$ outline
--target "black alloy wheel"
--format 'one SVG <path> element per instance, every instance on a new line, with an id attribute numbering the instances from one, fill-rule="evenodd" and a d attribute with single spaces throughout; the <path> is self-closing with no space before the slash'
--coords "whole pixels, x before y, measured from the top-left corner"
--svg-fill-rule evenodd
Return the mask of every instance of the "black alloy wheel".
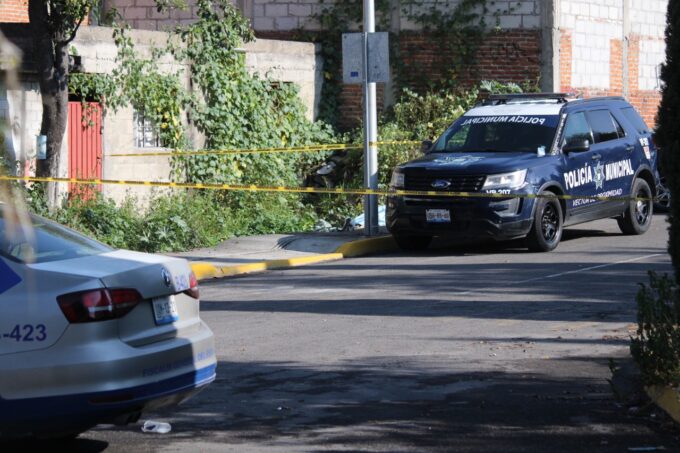
<path id="1" fill-rule="evenodd" d="M 536 202 L 536 205 L 532 228 L 527 236 L 527 245 L 530 251 L 537 252 L 546 252 L 554 250 L 558 245 L 562 237 L 563 223 L 563 218 L 562 209 L 558 200 L 553 192 L 542 192 Z"/>
<path id="2" fill-rule="evenodd" d="M 654 203 L 652 196 L 652 192 L 648 184 L 644 179 L 639 178 L 634 181 L 630 199 L 627 204 L 626 211 L 617 220 L 619 227 L 624 234 L 629 235 L 639 235 L 645 233 L 651 225 Z"/>
<path id="3" fill-rule="evenodd" d="M 554 205 L 548 204 L 545 208 L 542 214 L 541 221 L 541 229 L 543 237 L 546 242 L 554 242 L 558 232 L 559 224 L 559 218 Z"/>

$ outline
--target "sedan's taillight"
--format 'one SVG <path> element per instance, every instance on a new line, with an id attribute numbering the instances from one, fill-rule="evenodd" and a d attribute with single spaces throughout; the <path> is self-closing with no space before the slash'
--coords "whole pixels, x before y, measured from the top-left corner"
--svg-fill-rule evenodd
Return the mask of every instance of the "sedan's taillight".
<path id="1" fill-rule="evenodd" d="M 190 288 L 183 292 L 193 298 L 198 299 L 199 299 L 199 295 L 198 282 L 196 277 L 193 271 L 190 275 Z"/>
<path id="2" fill-rule="evenodd" d="M 58 304 L 69 322 L 74 323 L 82 323 L 100 321 L 121 318 L 134 308 L 143 299 L 138 291 L 134 289 L 98 289 L 93 290 L 71 293 L 63 295 L 57 297 Z"/>

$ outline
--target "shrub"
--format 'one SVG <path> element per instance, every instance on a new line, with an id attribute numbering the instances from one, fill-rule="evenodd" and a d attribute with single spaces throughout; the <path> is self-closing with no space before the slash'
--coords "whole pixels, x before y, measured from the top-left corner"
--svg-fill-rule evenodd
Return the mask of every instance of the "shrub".
<path id="1" fill-rule="evenodd" d="M 399 100 L 388 113 L 384 125 L 391 123 L 398 129 L 405 132 L 410 140 L 434 139 L 440 134 L 454 121 L 475 104 L 480 92 L 476 89 L 466 91 L 432 92 L 421 95 L 407 89 L 404 89 Z"/>
<path id="2" fill-rule="evenodd" d="M 672 200 L 680 200 L 680 140 L 680 95 L 680 2 L 668 1 L 666 36 L 666 59 L 661 68 L 662 96 L 657 119 L 658 127 L 655 139 L 662 149 L 660 154 L 666 178 L 670 191 Z M 676 281 L 680 282 L 680 203 L 673 202 L 671 206 L 669 221 L 669 251 L 675 270 Z"/>
<path id="3" fill-rule="evenodd" d="M 659 277 L 650 271 L 650 281 L 649 286 L 642 284 L 637 296 L 638 320 L 638 328 L 636 334 L 631 343 L 631 352 L 641 371 L 642 380 L 645 385 L 666 385 L 676 387 L 680 385 L 680 295 L 677 284 L 666 275 Z"/>
<path id="4" fill-rule="evenodd" d="M 180 192 L 168 195 L 157 195 L 150 201 L 148 211 L 140 213 L 137 207 L 137 200 L 129 198 L 119 205 L 99 195 L 89 200 L 74 199 L 64 206 L 51 211 L 47 209 L 42 185 L 34 184 L 26 195 L 32 211 L 79 231 L 113 247 L 149 252 L 171 252 L 212 246 L 231 237 L 254 234 L 307 231 L 313 227 L 317 219 L 313 209 L 300 202 L 298 196 L 289 194 L 249 194 L 241 199 L 243 206 L 232 207 L 223 202 L 222 194 L 205 191 L 194 191 Z"/>

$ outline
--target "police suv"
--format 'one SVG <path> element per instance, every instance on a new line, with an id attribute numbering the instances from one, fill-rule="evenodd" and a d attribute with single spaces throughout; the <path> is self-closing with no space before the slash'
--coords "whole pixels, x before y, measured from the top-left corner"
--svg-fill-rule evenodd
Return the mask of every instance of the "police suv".
<path id="1" fill-rule="evenodd" d="M 492 96 L 466 113 L 451 125 L 434 144 L 424 142 L 424 156 L 399 166 L 393 172 L 390 188 L 413 193 L 387 197 L 387 227 L 401 248 L 408 249 L 425 249 L 434 236 L 452 236 L 458 238 L 489 237 L 498 240 L 525 238 L 531 251 L 552 251 L 560 243 L 563 227 L 602 218 L 615 218 L 623 234 L 643 234 L 650 226 L 657 183 L 656 150 L 652 142 L 650 130 L 635 109 L 621 97 L 605 97 L 586 99 L 570 99 L 563 93 Z"/>

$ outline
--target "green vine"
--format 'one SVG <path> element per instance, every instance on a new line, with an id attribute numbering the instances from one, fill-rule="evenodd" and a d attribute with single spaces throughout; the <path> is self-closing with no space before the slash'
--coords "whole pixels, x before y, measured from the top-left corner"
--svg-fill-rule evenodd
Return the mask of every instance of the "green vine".
<path id="1" fill-rule="evenodd" d="M 115 110 L 125 105 L 131 105 L 153 121 L 158 128 L 163 146 L 181 151 L 189 146 L 181 116 L 185 112 L 191 124 L 205 137 L 204 147 L 210 149 L 244 149 L 291 146 L 335 142 L 334 131 L 324 123 L 308 121 L 296 85 L 271 80 L 267 75 L 250 74 L 246 67 L 244 53 L 238 49 L 253 37 L 249 24 L 229 0 L 198 0 L 194 7 L 198 21 L 175 29 L 167 47 L 153 50 L 151 58 L 145 59 L 138 56 L 126 28 L 113 23 L 113 36 L 118 49 L 116 69 L 110 74 L 74 74 L 69 81 L 71 93 L 86 101 L 97 101 L 108 109 Z M 323 163 L 329 152 L 308 153 L 179 155 L 172 160 L 172 179 L 185 181 L 267 185 L 300 185 L 308 173 Z M 235 211 L 246 210 L 255 217 L 262 217 L 262 232 L 279 229 L 273 225 L 289 224 L 294 229 L 303 230 L 313 224 L 314 206 L 306 206 L 298 195 L 290 194 L 275 194 L 223 192 L 210 195 Z M 191 90 L 184 89 L 179 72 L 169 73 L 161 71 L 158 66 L 159 59 L 169 55 L 187 71 L 191 81 Z"/>
<path id="2" fill-rule="evenodd" d="M 69 76 L 69 93 L 80 98 L 84 104 L 83 120 L 92 124 L 90 117 L 93 110 L 93 102 L 99 103 L 105 111 L 110 110 L 115 111 L 126 105 L 132 105 L 136 111 L 141 112 L 157 126 L 162 145 L 169 148 L 180 149 L 187 145 L 185 132 L 181 120 L 181 109 L 186 100 L 186 94 L 181 84 L 179 73 L 162 73 L 158 70 L 156 61 L 165 51 L 161 49 L 153 49 L 151 59 L 140 58 L 136 53 L 132 39 L 128 34 L 128 27 L 113 23 L 113 38 L 118 49 L 116 61 L 118 64 L 111 74 L 85 73 L 74 73 Z"/>
<path id="3" fill-rule="evenodd" d="M 294 146 L 331 141 L 333 135 L 331 129 L 322 123 L 312 123 L 306 119 L 304 106 L 299 99 L 297 86 L 290 84 L 275 82 L 266 76 L 252 75 L 247 70 L 243 53 L 237 51 L 241 44 L 254 38 L 248 22 L 229 0 L 198 0 L 195 7 L 200 20 L 176 31 L 181 44 L 170 49 L 177 60 L 192 62 L 190 75 L 192 83 L 197 89 L 198 95 L 190 97 L 186 105 L 193 123 L 206 135 L 206 148 L 222 149 Z M 319 153 L 285 154 L 243 154 L 198 156 L 177 160 L 175 168 L 191 181 L 230 182 L 235 183 L 298 184 L 303 174 L 325 157 Z"/>

